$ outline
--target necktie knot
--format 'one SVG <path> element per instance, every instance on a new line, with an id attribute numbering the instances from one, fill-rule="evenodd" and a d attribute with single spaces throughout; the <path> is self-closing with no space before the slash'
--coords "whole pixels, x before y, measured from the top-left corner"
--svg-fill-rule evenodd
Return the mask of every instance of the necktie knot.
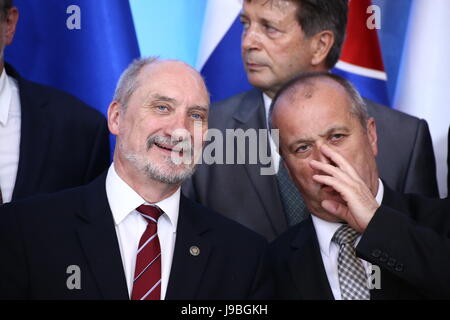
<path id="1" fill-rule="evenodd" d="M 333 236 L 332 241 L 336 243 L 341 246 L 346 244 L 353 245 L 356 239 L 360 234 L 360 233 L 353 229 L 349 226 L 349 225 L 345 224 L 341 226 L 340 226 Z"/>
<path id="2" fill-rule="evenodd" d="M 148 223 L 154 223 L 156 224 L 159 218 L 163 213 L 163 212 L 160 208 L 156 206 L 146 205 L 140 205 L 136 210 L 146 219 Z"/>

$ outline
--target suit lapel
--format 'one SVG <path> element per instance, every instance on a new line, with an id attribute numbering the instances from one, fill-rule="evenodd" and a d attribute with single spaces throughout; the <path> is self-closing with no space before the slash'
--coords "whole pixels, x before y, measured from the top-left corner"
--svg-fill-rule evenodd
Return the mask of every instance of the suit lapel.
<path id="1" fill-rule="evenodd" d="M 284 213 L 275 175 L 261 175 L 260 169 L 264 167 L 258 162 L 258 164 L 250 164 L 246 160 L 245 169 L 252 183 L 253 187 L 256 191 L 262 204 L 265 209 L 265 213 L 271 223 L 278 234 L 282 233 L 287 227 L 287 222 Z M 242 105 L 234 115 L 234 118 L 238 123 L 236 127 L 245 131 L 249 129 L 266 129 L 266 122 L 265 109 L 262 94 L 259 90 L 254 89 L 248 92 L 243 99 Z M 269 156 L 271 156 L 270 151 L 270 146 L 267 135 L 265 138 Z M 248 155 L 245 156 L 248 160 Z"/>
<path id="2" fill-rule="evenodd" d="M 92 183 L 86 187 L 85 197 L 85 207 L 83 211 L 79 213 L 79 218 L 85 222 L 79 226 L 78 231 L 79 239 L 90 268 L 93 274 L 100 291 L 104 299 L 129 299 L 127 286 L 117 238 L 112 215 L 107 199 L 105 186 L 106 172 Z"/>
<path id="3" fill-rule="evenodd" d="M 21 107 L 21 128 L 20 149 L 19 162 L 16 180 L 12 200 L 31 194 L 31 190 L 36 190 L 42 178 L 43 170 L 40 169 L 44 166 L 47 153 L 47 149 L 50 144 L 50 135 L 49 119 L 47 115 L 45 107 L 48 101 L 49 97 L 41 92 L 35 92 L 35 88 L 31 86 L 29 82 L 21 78 L 13 68 L 5 65 L 7 69 L 7 73 L 13 77 L 18 81 Z"/>
<path id="4" fill-rule="evenodd" d="M 317 300 L 333 300 L 334 298 L 328 280 L 321 255 L 319 245 L 311 217 L 301 224 L 296 236 L 291 244 L 292 254 L 289 262 L 290 272 L 294 283 L 298 291 L 300 299 Z"/>
<path id="5" fill-rule="evenodd" d="M 202 215 L 201 209 L 196 208 L 194 204 L 181 195 L 176 241 L 173 259 L 166 296 L 166 300 L 178 300 L 195 299 L 198 293 L 199 286 L 212 249 L 207 240 L 202 237 L 202 234 L 210 228 L 207 223 L 207 216 Z M 194 248 L 199 248 L 198 252 L 193 251 Z"/>

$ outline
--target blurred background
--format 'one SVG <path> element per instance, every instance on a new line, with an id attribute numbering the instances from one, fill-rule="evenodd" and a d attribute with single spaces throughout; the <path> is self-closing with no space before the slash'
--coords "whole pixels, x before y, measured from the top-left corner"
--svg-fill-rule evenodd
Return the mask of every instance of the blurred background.
<path id="1" fill-rule="evenodd" d="M 133 59 L 142 56 L 156 56 L 184 61 L 202 71 L 212 95 L 212 100 L 219 100 L 248 88 L 240 59 L 240 37 L 241 27 L 237 19 L 241 6 L 241 0 L 14 0 L 20 12 L 19 24 L 13 44 L 5 49 L 5 60 L 13 65 L 21 75 L 28 79 L 56 87 L 71 93 L 105 114 L 120 74 Z M 437 163 L 437 174 L 441 196 L 447 196 L 447 143 L 450 120 L 450 95 L 445 92 L 450 90 L 450 42 L 446 31 L 450 29 L 450 0 L 352 0 L 350 3 L 360 1 L 367 7 L 373 3 L 379 10 L 379 29 L 370 31 L 364 26 L 349 22 L 349 28 L 353 28 L 352 38 L 345 40 L 371 50 L 363 60 L 360 53 L 345 49 L 336 71 L 350 76 L 363 95 L 389 106 L 427 120 L 431 131 Z M 373 13 L 360 11 L 352 13 L 367 18 Z M 365 65 L 367 59 L 373 59 L 373 65 Z"/>

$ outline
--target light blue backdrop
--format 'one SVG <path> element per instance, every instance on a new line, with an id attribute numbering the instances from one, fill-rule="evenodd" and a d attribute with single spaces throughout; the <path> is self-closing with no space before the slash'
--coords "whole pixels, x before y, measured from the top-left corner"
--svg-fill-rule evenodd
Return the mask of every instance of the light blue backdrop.
<path id="1" fill-rule="evenodd" d="M 130 4 L 132 12 L 139 44 L 142 56 L 159 55 L 161 58 L 181 60 L 191 65 L 195 66 L 207 0 L 130 0 Z"/>

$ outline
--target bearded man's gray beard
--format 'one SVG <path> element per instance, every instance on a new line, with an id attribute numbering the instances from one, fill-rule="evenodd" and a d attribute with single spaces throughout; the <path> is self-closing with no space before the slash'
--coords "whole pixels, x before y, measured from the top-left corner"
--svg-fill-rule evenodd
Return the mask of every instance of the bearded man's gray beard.
<path id="1" fill-rule="evenodd" d="M 135 154 L 125 154 L 125 158 L 131 162 L 138 170 L 144 174 L 150 179 L 162 182 L 168 184 L 180 184 L 184 181 L 189 178 L 193 175 L 195 171 L 195 167 L 189 168 L 185 168 L 180 171 L 179 166 L 173 163 L 171 157 L 167 157 L 165 160 L 167 165 L 175 167 L 174 168 L 178 172 L 170 172 L 171 170 L 163 167 L 154 163 L 149 162 L 145 163 L 145 160 Z"/>
<path id="2" fill-rule="evenodd" d="M 132 163 L 138 171 L 146 175 L 149 179 L 159 181 L 168 184 L 179 184 L 191 177 L 194 174 L 196 166 L 181 168 L 181 164 L 175 164 L 170 155 L 164 158 L 165 164 L 161 165 L 151 162 L 147 159 L 135 153 L 126 152 L 125 148 L 119 143 L 119 147 L 124 155 L 124 157 Z M 157 137 L 150 137 L 147 142 L 147 151 L 152 147 L 158 147 L 153 145 L 155 141 L 163 143 L 169 143 L 170 141 L 165 138 Z M 191 152 L 189 149 L 187 152 Z"/>

